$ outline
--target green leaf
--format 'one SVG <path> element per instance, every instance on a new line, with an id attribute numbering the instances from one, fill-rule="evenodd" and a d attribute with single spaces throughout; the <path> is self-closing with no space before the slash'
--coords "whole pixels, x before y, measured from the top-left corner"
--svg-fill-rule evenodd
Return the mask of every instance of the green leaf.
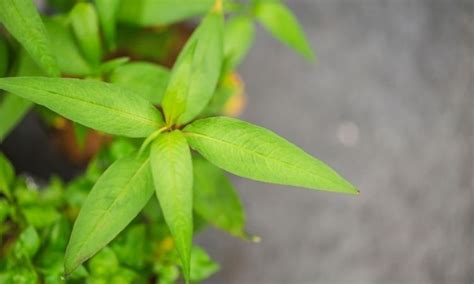
<path id="1" fill-rule="evenodd" d="M 193 57 L 195 50 L 195 43 L 180 54 L 182 59 L 180 64 L 175 64 L 170 77 L 162 102 L 162 106 L 164 111 L 165 119 L 169 125 L 173 125 L 182 113 L 183 114 L 186 108 L 187 98 L 189 92 L 193 66 L 192 65 Z"/>
<path id="2" fill-rule="evenodd" d="M 266 29 L 277 39 L 291 48 L 292 48 L 309 60 L 313 61 L 316 58 L 297 19 L 289 9 L 278 1 L 259 1 L 255 7 L 255 14 L 257 18 Z"/>
<path id="3" fill-rule="evenodd" d="M 81 51 L 75 41 L 74 36 L 68 25 L 66 17 L 60 16 L 56 16 L 52 18 L 47 18 L 44 20 L 45 26 L 51 38 L 52 46 L 57 61 L 60 69 L 63 74 L 75 76 L 83 76 L 90 75 L 92 71 L 91 67 L 82 55 Z"/>
<path id="4" fill-rule="evenodd" d="M 121 263 L 135 269 L 143 269 L 145 261 L 146 254 L 145 247 L 147 244 L 146 226 L 143 224 L 136 224 L 130 226 L 119 235 L 114 241 L 111 246 L 118 258 Z"/>
<path id="5" fill-rule="evenodd" d="M 184 129 L 189 145 L 214 164 L 223 169 L 237 175 L 258 181 L 304 187 L 305 188 L 354 194 L 359 193 L 356 189 L 333 170 L 322 162 L 312 157 L 296 146 L 267 129 L 240 120 L 224 117 L 215 117 L 195 121 Z"/>
<path id="6" fill-rule="evenodd" d="M 215 0 L 121 0 L 118 16 L 120 21 L 129 24 L 137 26 L 154 26 L 175 23 L 197 15 L 205 14 L 212 6 Z"/>
<path id="7" fill-rule="evenodd" d="M 218 228 L 228 232 L 234 236 L 245 237 L 246 235 L 244 231 L 245 218 L 242 205 L 236 192 L 229 180 L 222 170 L 218 168 L 204 159 L 199 157 L 193 157 L 194 184 L 193 194 L 194 202 L 194 210 L 209 223 Z"/>
<path id="8" fill-rule="evenodd" d="M 48 75 L 55 77 L 60 76 L 60 71 L 54 57 L 50 42 L 46 30 L 35 6 L 33 1 L 29 0 L 0 0 L 0 21 L 6 28 L 23 46 L 40 67 L 45 70 Z"/>
<path id="9" fill-rule="evenodd" d="M 79 2 L 74 7 L 70 13 L 71 24 L 82 51 L 86 59 L 94 66 L 98 66 L 102 58 L 102 49 L 99 28 L 98 17 L 95 9 L 92 4 L 84 2 Z"/>
<path id="10" fill-rule="evenodd" d="M 117 15 L 121 0 L 94 0 L 95 5 L 97 9 L 98 14 L 104 37 L 106 44 L 109 50 L 114 50 L 116 46 L 116 21 Z"/>
<path id="11" fill-rule="evenodd" d="M 127 63 L 130 59 L 127 57 L 118 57 L 120 58 L 115 58 L 101 64 L 98 69 L 99 72 L 97 73 L 100 75 L 106 75 L 114 71 L 115 69 L 120 67 Z"/>
<path id="12" fill-rule="evenodd" d="M 224 68 L 223 66 L 224 73 L 226 73 L 237 67 L 245 56 L 250 48 L 252 44 L 255 34 L 255 28 L 253 22 L 251 18 L 246 16 L 237 16 L 232 18 L 226 23 L 224 33 Z"/>
<path id="13" fill-rule="evenodd" d="M 87 265 L 91 274 L 94 276 L 109 276 L 113 275 L 117 273 L 119 269 L 119 262 L 117 257 L 114 251 L 109 247 L 105 247 L 101 252 L 96 255 L 89 261 Z"/>
<path id="14" fill-rule="evenodd" d="M 65 261 L 65 270 L 66 274 L 70 273 L 78 266 L 96 253 L 105 246 L 121 232 L 137 215 L 146 204 L 153 193 L 152 177 L 150 172 L 149 159 L 145 158 L 132 156 L 118 160 L 108 169 L 104 173 L 93 187 L 84 204 L 75 223 L 66 252 Z"/>
<path id="15" fill-rule="evenodd" d="M 197 116 L 207 105 L 215 90 L 220 74 L 223 58 L 223 17 L 221 12 L 213 11 L 207 15 L 188 41 L 178 58 L 173 69 L 169 85 L 166 91 L 163 101 L 163 107 L 168 124 L 183 124 L 188 122 Z"/>
<path id="16" fill-rule="evenodd" d="M 154 104 L 160 104 L 169 80 L 170 74 L 169 70 L 159 65 L 147 62 L 133 62 L 121 66 L 114 70 L 110 77 L 110 82 L 133 91 Z"/>
<path id="17" fill-rule="evenodd" d="M 0 151 L 0 193 L 1 193 L 5 194 L 8 198 L 9 196 L 10 198 L 11 192 L 10 188 L 14 180 L 15 176 L 15 172 L 13 167 L 7 158 Z"/>
<path id="18" fill-rule="evenodd" d="M 23 99 L 20 97 L 10 94 L 6 94 L 0 104 L 0 121 L 2 122 L 0 125 L 0 143 L 8 135 L 13 128 L 17 125 L 30 109 L 32 105 L 30 101 Z"/>
<path id="19" fill-rule="evenodd" d="M 48 206 L 37 206 L 33 205 L 31 206 L 24 206 L 21 210 L 28 224 L 38 229 L 50 226 L 60 218 L 60 214 L 54 207 Z"/>
<path id="20" fill-rule="evenodd" d="M 205 250 L 197 246 L 193 246 L 192 250 L 191 259 L 191 281 L 200 281 L 204 280 L 209 277 L 213 274 L 217 272 L 220 268 L 218 264 L 212 260 Z"/>
<path id="21" fill-rule="evenodd" d="M 40 246 L 40 240 L 37 231 L 31 226 L 29 226 L 21 233 L 13 248 L 14 252 L 17 257 L 25 256 L 28 258 L 32 258 L 37 252 Z"/>
<path id="22" fill-rule="evenodd" d="M 6 39 L 2 36 L 0 36 L 0 77 L 2 77 L 7 73 L 9 65 L 9 58 L 8 45 Z"/>
<path id="23" fill-rule="evenodd" d="M 188 280 L 190 273 L 190 257 L 192 241 L 193 224 L 192 219 L 192 183 L 193 183 L 191 154 L 185 138 L 182 133 L 178 131 L 161 134 L 153 143 L 151 149 L 151 165 L 156 194 L 160 204 L 166 222 L 174 239 L 175 245 L 182 262 L 183 273 Z"/>
<path id="24" fill-rule="evenodd" d="M 0 89 L 2 89 L 46 107 L 69 119 L 91 128 L 113 134 L 134 137 L 146 137 L 162 126 L 162 119 L 160 113 L 148 102 L 137 95 L 114 85 L 98 81 L 60 78 L 26 77 L 16 77 L 14 78 L 0 78 Z"/>
<path id="25" fill-rule="evenodd" d="M 0 143 L 8 135 L 13 128 L 17 125 L 30 109 L 33 104 L 29 101 L 17 96 L 8 93 L 4 95 L 4 99 L 0 101 L 0 121 L 3 123 L 0 123 Z M 39 68 L 27 53 L 23 49 L 18 56 L 18 68 L 16 74 L 18 76 L 44 75 L 43 71 Z"/>

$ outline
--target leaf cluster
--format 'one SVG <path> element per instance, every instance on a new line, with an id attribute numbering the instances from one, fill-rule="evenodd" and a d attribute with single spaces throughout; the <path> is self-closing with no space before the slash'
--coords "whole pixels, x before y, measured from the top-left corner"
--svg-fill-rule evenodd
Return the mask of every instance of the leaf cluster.
<path id="1" fill-rule="evenodd" d="M 53 8 L 64 12 L 42 19 L 30 0 L 0 0 L 0 21 L 12 37 L 0 38 L 0 55 L 9 60 L 9 45 L 19 50 L 14 64 L 5 63 L 1 69 L 8 76 L 0 79 L 0 89 L 6 92 L 0 106 L 0 139 L 4 137 L 33 104 L 42 106 L 84 127 L 133 141 L 131 150 L 114 161 L 108 168 L 98 172 L 87 197 L 77 205 L 81 208 L 74 223 L 64 257 L 64 271 L 67 276 L 78 272 L 86 261 L 91 274 L 112 281 L 113 274 L 131 278 L 134 272 L 120 266 L 122 253 L 131 253 L 132 248 L 114 249 L 122 234 L 134 245 L 141 244 L 149 227 L 134 223 L 141 212 L 149 212 L 148 204 L 157 199 L 155 214 L 160 211 L 160 222 L 165 223 L 169 237 L 163 241 L 172 243 L 174 255 L 161 255 L 160 261 L 168 259 L 174 264 L 178 258 L 186 282 L 196 280 L 196 273 L 195 258 L 203 258 L 203 251 L 193 248 L 192 240 L 200 219 L 237 237 L 250 238 L 245 230 L 245 218 L 240 200 L 224 171 L 253 180 L 327 191 L 358 194 L 354 187 L 327 165 L 272 131 L 244 121 L 224 116 L 231 97 L 228 90 L 236 69 L 249 49 L 254 37 L 254 20 L 258 21 L 277 39 L 312 61 L 314 56 L 296 19 L 283 2 L 276 0 L 254 0 L 247 4 L 220 0 L 96 0 L 92 2 L 49 1 Z M 157 47 L 150 44 L 171 30 L 170 25 L 194 16 L 202 18 L 180 51 L 171 69 L 147 60 L 135 60 Z M 133 37 L 129 31 L 139 32 L 150 26 L 159 33 L 148 37 Z M 175 270 L 161 263 L 155 268 L 173 278 L 176 274 Z M 38 234 L 34 227 L 25 229 L 26 239 Z M 131 260 L 135 256 L 127 255 L 123 261 Z M 166 49 L 165 40 L 161 42 L 161 50 Z M 139 50 L 138 55 L 129 50 Z M 37 252 L 31 249 L 32 257 Z"/>

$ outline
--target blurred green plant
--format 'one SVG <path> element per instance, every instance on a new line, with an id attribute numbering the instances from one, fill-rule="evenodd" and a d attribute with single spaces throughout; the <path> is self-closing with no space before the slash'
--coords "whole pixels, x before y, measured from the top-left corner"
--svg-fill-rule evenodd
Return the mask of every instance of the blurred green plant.
<path id="1" fill-rule="evenodd" d="M 219 269 L 203 250 L 192 244 L 193 234 L 207 223 L 243 239 L 253 239 L 245 230 L 245 215 L 237 193 L 223 170 L 253 180 L 356 195 L 358 190 L 328 166 L 271 131 L 244 121 L 222 115 L 237 114 L 242 106 L 242 84 L 235 72 L 253 42 L 255 31 L 254 20 L 258 21 L 276 38 L 311 61 L 315 57 L 296 18 L 280 0 L 253 0 L 246 4 L 229 0 L 97 0 L 93 1 L 49 0 L 49 8 L 57 12 L 41 17 L 31 0 L 0 0 L 0 21 L 9 33 L 0 33 L 0 75 L 0 90 L 6 91 L 0 103 L 0 142 L 8 134 L 34 104 L 46 107 L 51 112 L 39 111 L 53 125 L 57 115 L 73 121 L 78 144 L 83 146 L 91 129 L 114 136 L 114 142 L 104 148 L 91 162 L 83 175 L 67 184 L 54 177 L 48 186 L 39 190 L 22 177 L 15 177 L 9 163 L 2 157 L 0 187 L 2 194 L 2 251 L 6 258 L 2 261 L 3 279 L 14 283 L 51 282 L 60 281 L 63 274 L 69 280 L 84 279 L 92 283 L 140 283 L 154 278 L 159 283 L 174 283 L 182 273 L 187 283 L 201 281 Z M 188 39 L 176 24 L 196 16 L 203 18 Z"/>

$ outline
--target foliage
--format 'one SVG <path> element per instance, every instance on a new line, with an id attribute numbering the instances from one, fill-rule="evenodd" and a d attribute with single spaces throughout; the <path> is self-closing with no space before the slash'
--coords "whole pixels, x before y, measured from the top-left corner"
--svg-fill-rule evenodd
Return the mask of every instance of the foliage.
<path id="1" fill-rule="evenodd" d="M 223 170 L 243 177 L 260 181 L 357 195 L 358 190 L 325 164 L 271 131 L 247 122 L 223 116 L 233 95 L 233 85 L 229 83 L 250 47 L 254 37 L 254 20 L 258 21 L 276 38 L 312 61 L 314 55 L 296 18 L 280 0 L 254 0 L 247 4 L 232 1 L 212 0 L 100 0 L 84 2 L 50 0 L 49 5 L 60 13 L 42 18 L 29 0 L 0 0 L 0 20 L 11 37 L 0 36 L 0 58 L 5 58 L 0 69 L 6 76 L 0 79 L 0 90 L 6 91 L 0 106 L 0 118 L 4 118 L 0 130 L 1 141 L 33 104 L 43 106 L 75 123 L 77 136 L 83 142 L 87 134 L 85 127 L 115 136 L 114 142 L 93 160 L 84 174 L 68 184 L 54 178 L 46 188 L 39 190 L 22 177 L 14 178 L 12 168 L 4 158 L 0 159 L 2 201 L 0 211 L 3 223 L 2 234 L 7 243 L 2 249 L 7 258 L 0 264 L 6 269 L 1 282 L 59 282 L 63 272 L 70 280 L 87 278 L 90 282 L 117 283 L 144 282 L 155 275 L 160 283 L 172 283 L 180 276 L 178 265 L 186 282 L 200 281 L 219 269 L 203 250 L 192 245 L 193 234 L 206 223 L 238 237 L 249 238 L 245 230 L 245 217 L 241 202 Z M 172 51 L 167 50 L 168 33 L 175 23 L 195 16 L 203 18 L 181 50 L 170 70 L 157 62 L 143 60 L 150 49 L 171 58 Z M 129 35 L 151 30 L 153 41 L 142 43 Z M 126 49 L 120 37 L 132 40 L 125 45 L 138 48 Z M 156 39 L 163 44 L 159 48 L 153 45 Z M 124 52 L 124 50 L 141 50 L 145 52 Z M 9 49 L 20 51 L 11 56 Z"/>

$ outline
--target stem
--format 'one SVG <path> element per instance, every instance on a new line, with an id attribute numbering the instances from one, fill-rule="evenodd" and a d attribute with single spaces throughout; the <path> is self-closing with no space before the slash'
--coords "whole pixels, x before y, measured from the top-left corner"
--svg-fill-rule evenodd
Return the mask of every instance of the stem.
<path id="1" fill-rule="evenodd" d="M 138 153 L 138 156 L 140 156 L 150 143 L 155 139 L 164 131 L 168 129 L 168 127 L 166 126 L 164 127 L 163 127 L 154 132 L 147 137 L 141 146 Z"/>

